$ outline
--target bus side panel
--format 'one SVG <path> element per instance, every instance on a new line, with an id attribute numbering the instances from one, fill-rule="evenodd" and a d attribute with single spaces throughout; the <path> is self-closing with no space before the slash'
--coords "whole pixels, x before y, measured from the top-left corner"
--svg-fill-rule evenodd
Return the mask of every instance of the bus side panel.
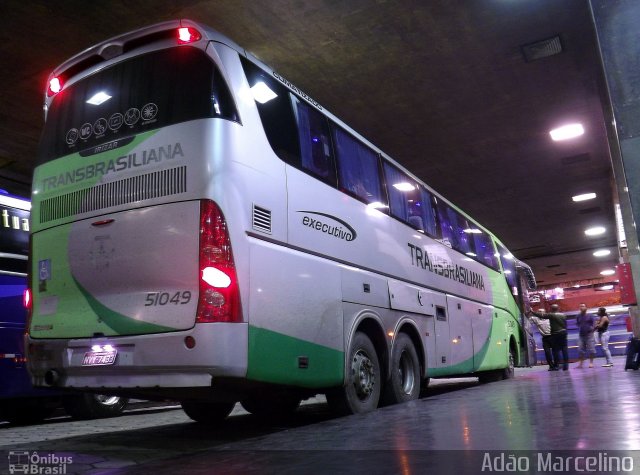
<path id="1" fill-rule="evenodd" d="M 337 265 L 323 259 L 268 242 L 250 239 L 250 251 L 249 352 L 247 378 L 259 381 L 307 387 L 325 387 L 339 385 L 343 380 L 344 351 L 343 346 L 340 273 Z"/>
<path id="2" fill-rule="evenodd" d="M 477 371 L 505 368 L 508 362 L 509 342 L 510 335 L 514 334 L 515 323 L 511 315 L 502 309 L 494 308 L 492 312 L 493 316 L 493 321 L 489 338 L 481 359 L 479 363 L 476 367 Z"/>

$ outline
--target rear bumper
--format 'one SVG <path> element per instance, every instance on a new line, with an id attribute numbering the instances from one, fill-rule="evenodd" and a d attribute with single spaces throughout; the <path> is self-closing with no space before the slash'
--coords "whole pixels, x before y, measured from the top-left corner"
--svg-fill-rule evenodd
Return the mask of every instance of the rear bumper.
<path id="1" fill-rule="evenodd" d="M 125 388 L 186 388 L 211 387 L 214 378 L 245 378 L 247 370 L 248 338 L 248 325 L 240 323 L 205 323 L 186 331 L 158 334 L 118 337 L 109 337 L 78 339 L 39 339 L 27 338 L 26 346 L 29 350 L 28 365 L 34 387 L 79 388 L 96 390 Z M 90 352 L 93 345 L 104 345 L 111 344 L 117 351 L 115 364 L 100 366 L 82 366 L 85 353 Z M 194 337 L 196 344 L 191 350 L 185 346 L 186 336 Z"/>

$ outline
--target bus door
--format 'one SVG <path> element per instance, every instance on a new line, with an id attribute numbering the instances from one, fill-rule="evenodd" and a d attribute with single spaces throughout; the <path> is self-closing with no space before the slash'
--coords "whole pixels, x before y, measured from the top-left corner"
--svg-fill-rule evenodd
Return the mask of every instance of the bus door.
<path id="1" fill-rule="evenodd" d="M 536 345 L 533 333 L 532 323 L 526 318 L 525 314 L 531 307 L 528 290 L 535 290 L 535 281 L 532 282 L 533 275 L 528 267 L 524 267 L 517 263 L 516 268 L 518 277 L 516 290 L 518 295 L 514 295 L 518 304 L 521 333 L 520 346 L 521 360 L 519 366 L 533 366 L 536 362 Z"/>

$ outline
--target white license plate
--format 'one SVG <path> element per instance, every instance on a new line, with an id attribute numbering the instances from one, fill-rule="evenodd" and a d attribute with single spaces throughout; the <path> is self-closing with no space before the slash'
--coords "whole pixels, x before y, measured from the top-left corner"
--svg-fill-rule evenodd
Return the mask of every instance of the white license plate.
<path id="1" fill-rule="evenodd" d="M 115 363 L 117 354 L 117 349 L 112 351 L 92 352 L 86 352 L 83 359 L 82 366 L 92 366 L 111 365 Z"/>

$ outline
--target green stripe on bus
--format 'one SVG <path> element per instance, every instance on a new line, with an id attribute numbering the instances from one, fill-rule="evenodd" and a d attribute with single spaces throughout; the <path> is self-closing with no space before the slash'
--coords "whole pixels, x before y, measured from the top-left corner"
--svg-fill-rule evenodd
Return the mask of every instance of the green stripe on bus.
<path id="1" fill-rule="evenodd" d="M 342 384 L 344 379 L 344 353 L 327 347 L 272 331 L 256 327 L 249 326 L 249 346 L 247 378 L 258 381 L 304 387 L 328 387 Z M 300 368 L 301 357 L 309 362 L 307 368 Z"/>
<path id="2" fill-rule="evenodd" d="M 100 302 L 90 294 L 87 290 L 82 287 L 78 281 L 74 277 L 74 282 L 83 295 L 89 305 L 93 311 L 99 318 L 102 322 L 112 329 L 118 335 L 126 335 L 139 334 L 156 333 L 176 331 L 175 328 L 168 327 L 140 321 L 117 312 L 109 308 Z"/>

